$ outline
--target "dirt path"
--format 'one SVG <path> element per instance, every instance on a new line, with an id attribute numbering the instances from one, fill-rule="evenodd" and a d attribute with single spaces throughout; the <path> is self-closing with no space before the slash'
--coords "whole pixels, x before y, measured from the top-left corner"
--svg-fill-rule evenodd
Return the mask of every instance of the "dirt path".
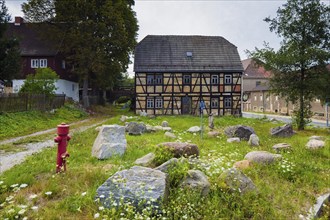
<path id="1" fill-rule="evenodd" d="M 35 143 L 31 143 L 21 146 L 27 149 L 24 151 L 19 152 L 11 153 L 0 154 L 0 174 L 18 164 L 22 163 L 26 158 L 26 157 L 38 152 L 42 151 L 44 148 L 49 147 L 55 147 L 56 145 L 53 139 L 49 139 L 51 140 L 46 140 L 41 142 Z M 15 138 L 10 139 L 0 142 L 0 145 L 12 143 L 28 137 L 31 137 L 49 133 L 52 132 L 56 132 L 56 128 L 54 129 L 50 129 L 38 132 L 33 134 Z M 107 119 L 104 119 L 104 120 L 94 123 L 90 125 L 78 127 L 70 130 L 70 134 L 73 135 L 77 132 L 81 132 L 86 130 L 92 127 L 100 125 L 104 123 Z M 78 125 L 80 124 L 88 121 L 88 119 L 85 120 L 70 124 L 71 125 Z"/>

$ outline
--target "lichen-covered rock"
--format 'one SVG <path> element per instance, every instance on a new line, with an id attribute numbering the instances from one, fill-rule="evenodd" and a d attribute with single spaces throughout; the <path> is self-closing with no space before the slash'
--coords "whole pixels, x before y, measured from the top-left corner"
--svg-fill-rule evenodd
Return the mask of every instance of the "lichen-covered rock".
<path id="1" fill-rule="evenodd" d="M 194 127 L 190 127 L 187 131 L 191 133 L 197 133 L 201 131 L 201 128 L 198 126 L 192 126 Z"/>
<path id="2" fill-rule="evenodd" d="M 285 124 L 285 125 L 273 128 L 271 128 L 270 133 L 272 136 L 281 137 L 290 137 L 294 135 L 294 132 L 291 124 Z"/>
<path id="3" fill-rule="evenodd" d="M 167 173 L 169 168 L 169 167 L 173 167 L 178 164 L 179 160 L 176 158 L 171 158 L 171 159 L 167 161 L 159 166 L 153 169 L 161 171 L 165 173 Z"/>
<path id="4" fill-rule="evenodd" d="M 286 151 L 291 149 L 291 145 L 290 145 L 286 143 L 277 143 L 279 144 L 275 144 L 272 148 L 273 149 L 278 153 L 280 153 L 282 151 Z"/>
<path id="5" fill-rule="evenodd" d="M 129 122 L 126 127 L 126 131 L 127 131 L 129 135 L 140 135 L 146 132 L 147 129 L 145 124 L 136 122 Z"/>
<path id="6" fill-rule="evenodd" d="M 198 157 L 199 155 L 199 149 L 197 145 L 195 144 L 186 143 L 176 142 L 165 142 L 158 145 L 160 147 L 164 147 L 168 148 L 173 152 L 174 156 L 174 157 L 179 158 L 183 156 L 186 157 L 194 156 Z"/>
<path id="7" fill-rule="evenodd" d="M 238 137 L 243 140 L 249 140 L 251 134 L 255 134 L 255 132 L 253 128 L 248 126 L 238 125 L 234 126 L 232 126 L 226 127 L 224 132 L 229 138 Z"/>
<path id="8" fill-rule="evenodd" d="M 202 196 L 206 196 L 209 193 L 210 189 L 210 183 L 208 180 L 207 176 L 202 172 L 198 170 L 188 170 L 187 176 L 185 177 L 180 185 L 184 188 L 188 188 L 195 191 L 195 190 L 200 191 Z"/>
<path id="9" fill-rule="evenodd" d="M 155 154 L 153 153 L 148 153 L 148 154 L 136 160 L 135 163 L 136 165 L 145 166 L 150 166 L 148 165 L 152 164 L 153 161 L 155 157 Z"/>
<path id="10" fill-rule="evenodd" d="M 310 149 L 314 150 L 315 149 L 319 149 L 324 147 L 325 146 L 325 142 L 324 141 L 315 139 L 311 139 L 311 141 L 310 139 L 306 145 L 307 148 Z"/>
<path id="11" fill-rule="evenodd" d="M 229 143 L 231 143 L 238 142 L 236 143 L 240 142 L 240 138 L 238 137 L 234 137 L 232 138 L 228 138 L 227 141 Z"/>
<path id="12" fill-rule="evenodd" d="M 135 166 L 129 169 L 117 172 L 109 178 L 97 189 L 96 194 L 96 200 L 100 202 L 104 207 L 109 208 L 117 208 L 117 207 L 122 199 L 123 204 L 129 202 L 139 211 L 148 206 L 155 212 L 160 212 L 162 203 L 167 199 L 168 195 L 168 187 L 166 174 L 160 171 L 149 168 L 137 166 Z"/>
<path id="13" fill-rule="evenodd" d="M 92 156 L 96 157 L 99 159 L 106 159 L 111 157 L 114 155 L 123 155 L 125 152 L 127 147 L 127 143 L 125 135 L 125 127 L 117 125 L 106 125 L 102 126 L 97 137 L 94 142 L 92 149 Z"/>
<path id="14" fill-rule="evenodd" d="M 221 174 L 220 178 L 224 180 L 225 184 L 232 190 L 235 191 L 237 190 L 238 191 L 242 194 L 252 191 L 254 191 L 257 189 L 255 185 L 252 181 L 252 180 L 239 170 L 238 170 L 234 168 L 231 168 L 227 170 L 222 174 Z"/>
<path id="15" fill-rule="evenodd" d="M 170 132 L 165 132 L 164 136 L 165 135 L 167 137 L 174 139 L 176 138 L 175 134 L 174 134 Z"/>
<path id="16" fill-rule="evenodd" d="M 169 123 L 167 121 L 163 121 L 161 124 L 162 127 L 169 127 Z"/>
<path id="17" fill-rule="evenodd" d="M 251 134 L 249 139 L 248 144 L 251 146 L 259 146 L 260 144 L 259 137 L 255 134 Z"/>
<path id="18" fill-rule="evenodd" d="M 218 131 L 210 131 L 209 133 L 208 131 L 208 136 L 211 137 L 216 137 L 220 135 L 220 132 Z"/>
<path id="19" fill-rule="evenodd" d="M 245 159 L 250 161 L 253 163 L 262 164 L 267 165 L 265 164 L 270 164 L 274 163 L 278 160 L 282 158 L 283 157 L 279 154 L 273 154 L 269 152 L 265 151 L 254 151 L 247 153 L 244 158 Z"/>
<path id="20" fill-rule="evenodd" d="M 248 160 L 240 160 L 242 161 L 238 161 L 234 163 L 233 168 L 240 169 L 238 170 L 243 170 L 248 168 L 251 167 L 251 162 Z"/>

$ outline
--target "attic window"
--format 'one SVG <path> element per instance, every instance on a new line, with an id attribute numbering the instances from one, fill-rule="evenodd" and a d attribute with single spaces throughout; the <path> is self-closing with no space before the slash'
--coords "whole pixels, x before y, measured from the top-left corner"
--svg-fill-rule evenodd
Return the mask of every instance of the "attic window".
<path id="1" fill-rule="evenodd" d="M 193 53 L 189 51 L 187 52 L 186 53 L 187 58 L 188 57 L 192 57 L 193 55 Z"/>

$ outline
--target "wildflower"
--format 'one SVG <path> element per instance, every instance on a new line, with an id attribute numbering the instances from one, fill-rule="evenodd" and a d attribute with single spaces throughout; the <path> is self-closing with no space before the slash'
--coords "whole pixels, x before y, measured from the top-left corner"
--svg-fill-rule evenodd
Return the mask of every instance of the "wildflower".
<path id="1" fill-rule="evenodd" d="M 100 217 L 100 215 L 101 214 L 97 213 L 93 215 L 95 216 L 94 217 L 95 219 Z"/>
<path id="2" fill-rule="evenodd" d="M 5 181 L 0 181 L 0 185 L 2 185 L 4 182 Z"/>
<path id="3" fill-rule="evenodd" d="M 88 193 L 86 192 L 84 192 L 80 195 L 83 196 L 84 196 Z"/>
<path id="4" fill-rule="evenodd" d="M 105 198 L 105 195 L 100 195 L 99 198 Z"/>
<path id="5" fill-rule="evenodd" d="M 14 188 L 18 186 L 20 184 L 14 184 L 9 187 Z"/>
<path id="6" fill-rule="evenodd" d="M 36 211 L 38 208 L 38 206 L 32 206 L 31 209 Z"/>
<path id="7" fill-rule="evenodd" d="M 37 197 L 37 195 L 35 194 L 33 194 L 29 196 L 29 199 L 33 199 Z"/>
<path id="8" fill-rule="evenodd" d="M 13 209 L 11 209 L 6 212 L 9 214 L 14 213 L 16 211 Z"/>
<path id="9" fill-rule="evenodd" d="M 44 193 L 48 196 L 52 194 L 52 193 L 53 192 L 49 191 Z"/>
<path id="10" fill-rule="evenodd" d="M 104 210 L 104 208 L 105 207 L 101 206 L 99 208 L 100 211 Z"/>
<path id="11" fill-rule="evenodd" d="M 28 184 L 24 184 L 26 183 L 22 184 L 18 187 L 23 188 L 24 188 L 28 186 Z"/>
<path id="12" fill-rule="evenodd" d="M 19 215 L 23 215 L 26 211 L 25 209 L 21 209 L 18 213 Z"/>
<path id="13" fill-rule="evenodd" d="M 29 218 L 25 217 L 21 220 L 29 220 L 27 219 Z"/>
<path id="14" fill-rule="evenodd" d="M 12 196 L 8 196 L 6 199 L 7 202 L 12 200 L 14 197 Z"/>

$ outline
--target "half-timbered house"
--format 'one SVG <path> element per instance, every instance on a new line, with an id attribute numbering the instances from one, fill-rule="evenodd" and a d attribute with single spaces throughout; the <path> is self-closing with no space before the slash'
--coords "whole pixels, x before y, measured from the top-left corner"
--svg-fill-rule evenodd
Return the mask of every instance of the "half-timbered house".
<path id="1" fill-rule="evenodd" d="M 148 35 L 136 46 L 134 62 L 136 102 L 136 113 L 143 111 L 153 115 L 162 115 L 199 114 L 201 102 L 205 104 L 204 114 L 225 115 L 241 115 L 241 78 L 243 69 L 237 49 L 237 47 L 222 37 L 214 36 L 162 36 Z"/>

